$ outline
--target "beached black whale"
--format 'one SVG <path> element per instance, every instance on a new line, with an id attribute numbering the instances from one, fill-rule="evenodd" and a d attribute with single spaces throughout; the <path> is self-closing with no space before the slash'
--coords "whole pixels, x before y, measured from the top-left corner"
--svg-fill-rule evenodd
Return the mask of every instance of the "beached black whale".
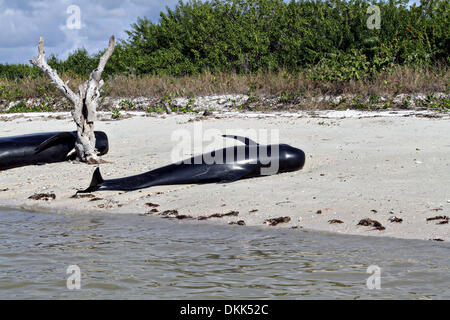
<path id="1" fill-rule="evenodd" d="M 46 133 L 42 133 L 25 135 L 0 138 L 0 171 L 13 168 L 31 165 L 60 162 L 65 161 L 69 159 L 68 155 L 74 149 L 77 135 L 77 132 L 50 132 Z M 99 131 L 95 131 L 96 141 L 96 148 L 100 156 L 105 154 L 109 151 L 108 139 L 106 133 Z"/>
<path id="2" fill-rule="evenodd" d="M 189 184 L 198 184 L 216 182 L 227 183 L 241 179 L 274 174 L 299 170 L 303 168 L 305 161 L 305 153 L 301 150 L 285 144 L 262 146 L 247 138 L 235 136 L 223 136 L 236 139 L 246 145 L 230 147 L 194 157 L 181 162 L 163 167 L 141 174 L 124 178 L 105 180 L 101 176 L 99 167 L 95 170 L 91 183 L 88 189 L 78 192 L 87 193 L 99 190 L 113 190 L 130 191 L 160 185 Z"/>

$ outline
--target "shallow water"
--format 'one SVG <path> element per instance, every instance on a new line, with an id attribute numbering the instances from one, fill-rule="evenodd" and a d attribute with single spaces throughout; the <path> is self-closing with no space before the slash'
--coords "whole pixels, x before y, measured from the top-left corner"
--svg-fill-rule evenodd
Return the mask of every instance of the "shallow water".
<path id="1" fill-rule="evenodd" d="M 437 299 L 450 298 L 450 245 L 446 243 L 312 233 L 296 230 L 282 230 L 192 223 L 166 220 L 156 217 L 129 215 L 124 216 L 92 215 L 75 216 L 0 210 L 0 299 L 111 299 L 258 299 L 262 298 L 279 299 L 362 299 L 366 298 Z M 66 270 L 71 265 L 78 265 L 81 271 L 81 290 L 70 290 L 66 288 L 67 277 Z M 381 289 L 369 290 L 365 282 L 371 274 L 365 273 L 371 264 L 381 267 Z"/>

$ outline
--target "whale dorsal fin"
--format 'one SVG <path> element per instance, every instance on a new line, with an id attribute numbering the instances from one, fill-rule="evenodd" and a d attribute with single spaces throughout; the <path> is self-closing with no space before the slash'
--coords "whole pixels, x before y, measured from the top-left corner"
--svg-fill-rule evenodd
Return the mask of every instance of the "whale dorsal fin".
<path id="1" fill-rule="evenodd" d="M 85 190 L 79 190 L 75 193 L 77 194 L 81 193 L 91 193 L 101 188 L 101 184 L 105 181 L 104 180 L 100 172 L 100 168 L 98 167 L 97 167 L 94 172 L 93 175 L 89 188 L 88 188 Z"/>
<path id="2" fill-rule="evenodd" d="M 247 145 L 259 145 L 256 142 L 246 137 L 237 136 L 233 135 L 222 135 L 222 137 L 227 138 L 231 138 L 241 142 Z"/>
<path id="3" fill-rule="evenodd" d="M 37 154 L 49 148 L 58 144 L 70 142 L 75 142 L 76 138 L 75 137 L 72 133 L 66 132 L 62 132 L 46 140 L 37 147 L 36 146 L 35 153 Z"/>

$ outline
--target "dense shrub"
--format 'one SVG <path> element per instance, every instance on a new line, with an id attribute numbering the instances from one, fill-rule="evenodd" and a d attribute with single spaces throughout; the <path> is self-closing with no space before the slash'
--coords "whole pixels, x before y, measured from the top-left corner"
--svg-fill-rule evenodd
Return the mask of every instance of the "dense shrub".
<path id="1" fill-rule="evenodd" d="M 40 77 L 40 70 L 37 68 L 30 65 L 18 64 L 16 65 L 0 64 L 0 78 L 11 80 L 27 78 L 35 78 Z"/>
<path id="2" fill-rule="evenodd" d="M 306 68 L 311 69 L 311 77 L 319 79 L 336 79 L 347 80 L 370 76 L 379 71 L 385 71 L 395 65 L 430 66 L 438 62 L 448 63 L 449 33 L 449 2 L 442 0 L 424 0 L 421 5 L 408 7 L 406 0 L 383 2 L 362 0 L 292 1 L 288 3 L 281 0 L 215 0 L 204 2 L 194 0 L 186 3 L 180 2 L 175 9 L 162 13 L 159 23 L 153 23 L 144 18 L 138 20 L 127 33 L 129 37 L 122 44 L 110 63 L 109 72 L 140 75 L 149 74 L 189 75 L 207 71 L 244 73 L 262 71 L 288 70 L 294 73 Z M 369 30 L 366 25 L 368 17 L 367 9 L 373 3 L 381 8 L 381 29 Z"/>
<path id="3" fill-rule="evenodd" d="M 52 55 L 47 60 L 48 64 L 60 74 L 65 73 L 74 77 L 87 76 L 95 69 L 98 64 L 99 59 L 99 55 L 91 56 L 88 54 L 87 50 L 83 48 L 84 49 L 79 49 L 74 52 L 64 61 L 59 60 L 56 56 Z M 43 75 L 37 67 L 31 65 L 19 64 L 16 65 L 0 64 L 0 79 L 14 80 L 19 79 L 30 78 L 34 79 Z"/>
<path id="4" fill-rule="evenodd" d="M 89 75 L 97 66 L 99 61 L 99 55 L 91 56 L 88 53 L 86 49 L 82 48 L 83 49 L 77 49 L 75 52 L 71 53 L 65 61 L 58 60 L 55 56 L 51 56 L 48 61 L 49 65 L 56 69 L 60 73 L 67 73 L 71 74 L 85 77 Z"/>

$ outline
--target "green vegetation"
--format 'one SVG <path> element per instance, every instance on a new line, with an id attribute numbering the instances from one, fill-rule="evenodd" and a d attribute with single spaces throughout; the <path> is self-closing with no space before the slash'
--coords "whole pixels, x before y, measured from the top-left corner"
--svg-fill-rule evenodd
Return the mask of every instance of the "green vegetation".
<path id="1" fill-rule="evenodd" d="M 108 66 L 110 73 L 139 75 L 154 74 L 166 74 L 174 76 L 198 74 L 207 71 L 214 73 L 225 72 L 245 73 L 263 71 L 277 72 L 282 69 L 294 73 L 310 68 L 311 79 L 342 80 L 359 79 L 390 68 L 394 65 L 430 66 L 436 63 L 448 63 L 448 53 L 450 28 L 449 23 L 449 2 L 444 0 L 425 0 L 418 6 L 407 7 L 408 1 L 375 2 L 364 0 L 292 1 L 288 3 L 281 0 L 214 0 L 208 2 L 192 1 L 185 3 L 180 2 L 176 8 L 161 14 L 160 23 L 154 24 L 144 18 L 137 21 L 128 32 L 129 38 L 122 43 Z M 366 25 L 369 16 L 366 12 L 371 3 L 379 5 L 382 16 L 382 27 L 378 30 L 369 30 Z"/>
<path id="2" fill-rule="evenodd" d="M 450 99 L 446 98 L 438 99 L 436 98 L 432 95 L 427 95 L 426 99 L 420 102 L 419 105 L 420 107 L 425 108 L 431 109 L 440 112 L 450 112 Z"/>
<path id="3" fill-rule="evenodd" d="M 122 109 L 127 111 L 130 110 L 134 110 L 136 107 L 137 106 L 130 101 L 131 100 L 125 99 L 121 101 L 120 104 L 119 104 Z"/>
<path id="4" fill-rule="evenodd" d="M 19 101 L 19 102 L 4 112 L 7 113 L 17 113 L 38 112 L 48 112 L 55 111 L 50 103 L 42 103 L 36 106 L 27 106 L 25 102 L 23 101 Z"/>
<path id="5" fill-rule="evenodd" d="M 378 72 L 387 71 L 394 65 L 403 65 L 419 67 L 430 67 L 438 63 L 448 64 L 450 43 L 449 2 L 445 0 L 422 0 L 419 5 L 407 6 L 408 0 L 373 1 L 359 0 L 292 1 L 288 3 L 281 0 L 213 0 L 205 2 L 194 0 L 185 3 L 180 1 L 176 8 L 161 12 L 159 23 L 153 23 L 145 18 L 139 18 L 127 33 L 129 38 L 121 41 L 107 66 L 106 73 L 110 75 L 142 76 L 147 75 L 168 75 L 172 76 L 193 75 L 205 72 L 231 72 L 239 74 L 285 70 L 294 73 L 308 69 L 310 78 L 321 80 L 355 80 L 370 76 Z M 48 63 L 60 73 L 68 73 L 73 77 L 85 77 L 95 68 L 101 52 L 91 56 L 85 49 L 79 49 L 70 55 L 67 60 L 61 61 L 51 55 Z M 0 65 L 0 77 L 12 80 L 27 77 L 35 78 L 41 76 L 36 68 L 24 65 Z M 369 30 L 366 25 L 369 16 L 366 9 L 372 4 L 379 6 L 381 11 L 381 29 Z"/>
<path id="6" fill-rule="evenodd" d="M 112 119 L 117 119 L 121 118 L 122 114 L 121 116 L 121 112 L 120 108 L 114 108 L 112 112 L 112 116 L 111 114 Z"/>

